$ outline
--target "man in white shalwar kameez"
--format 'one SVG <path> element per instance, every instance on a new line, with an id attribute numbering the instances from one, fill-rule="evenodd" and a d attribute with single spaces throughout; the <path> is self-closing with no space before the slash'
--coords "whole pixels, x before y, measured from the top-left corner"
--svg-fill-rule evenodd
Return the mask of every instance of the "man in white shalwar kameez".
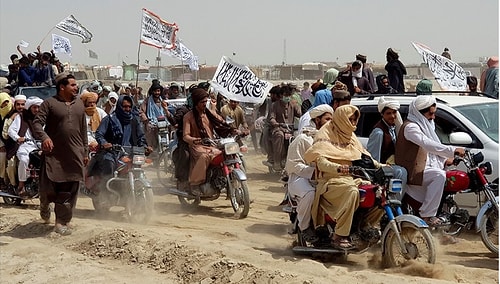
<path id="1" fill-rule="evenodd" d="M 306 126 L 302 129 L 302 133 L 295 138 L 289 146 L 285 168 L 289 176 L 288 185 L 288 191 L 292 197 L 297 201 L 297 209 L 298 227 L 302 232 L 305 240 L 309 242 L 314 242 L 318 239 L 315 235 L 314 230 L 310 225 L 311 217 L 311 209 L 315 196 L 315 187 L 311 182 L 311 180 L 315 167 L 308 165 L 304 160 L 303 156 L 307 149 L 309 149 L 313 143 L 313 135 L 318 130 L 327 122 L 331 120 L 333 115 L 333 108 L 326 104 L 322 104 L 311 109 L 309 112 L 311 119 L 311 123 L 315 128 Z"/>
<path id="2" fill-rule="evenodd" d="M 410 105 L 407 120 L 400 129 L 396 146 L 396 163 L 405 167 L 408 172 L 408 183 L 406 193 L 414 199 L 422 203 L 422 205 L 419 210 L 419 215 L 430 225 L 437 225 L 441 222 L 436 216 L 446 180 L 446 173 L 444 169 L 448 159 L 452 159 L 456 154 L 463 156 L 465 148 L 443 145 L 435 132 L 435 114 L 437 110 L 436 99 L 430 95 L 422 95 L 415 98 Z"/>

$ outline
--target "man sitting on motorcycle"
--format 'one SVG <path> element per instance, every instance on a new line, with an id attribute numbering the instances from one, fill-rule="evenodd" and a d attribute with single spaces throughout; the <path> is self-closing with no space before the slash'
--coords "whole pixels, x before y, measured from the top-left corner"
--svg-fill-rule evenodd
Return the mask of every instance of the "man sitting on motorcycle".
<path id="1" fill-rule="evenodd" d="M 332 244 L 335 248 L 344 249 L 350 249 L 354 247 L 349 238 L 354 212 L 359 207 L 360 195 L 358 188 L 360 181 L 349 174 L 349 167 L 353 165 L 354 161 L 367 157 L 377 169 L 382 165 L 372 159 L 368 151 L 364 148 L 354 133 L 360 114 L 357 107 L 350 105 L 342 105 L 335 110 L 332 120 L 324 125 L 315 136 L 312 147 L 304 154 L 305 163 L 316 163 L 316 176 L 318 183 L 314 201 L 312 207 L 312 216 L 315 227 L 325 224 L 325 213 L 329 215 L 336 223 Z"/>
<path id="2" fill-rule="evenodd" d="M 29 154 L 34 150 L 38 148 L 33 135 L 32 124 L 34 117 L 38 113 L 40 105 L 42 104 L 43 100 L 35 96 L 27 98 L 22 114 L 16 116 L 8 130 L 8 134 L 13 140 L 17 142 L 18 146 L 16 155 L 19 161 L 18 166 L 18 177 L 19 181 L 18 188 L 18 192 L 19 196 L 25 196 L 26 192 L 24 188 L 25 182 L 28 180 L 27 171 L 29 164 Z"/>
<path id="3" fill-rule="evenodd" d="M 202 88 L 197 88 L 192 91 L 191 97 L 193 102 L 193 109 L 186 114 L 183 119 L 183 140 L 189 144 L 189 148 L 191 159 L 191 166 L 189 176 L 189 182 L 191 193 L 198 196 L 201 195 L 200 185 L 204 183 L 206 178 L 206 172 L 212 159 L 220 154 L 220 150 L 215 147 L 211 146 L 208 140 L 213 139 L 217 133 L 220 137 L 226 137 L 231 133 L 235 133 L 236 129 L 232 128 L 217 114 L 207 109 L 206 107 L 209 95 L 207 91 Z"/>
<path id="4" fill-rule="evenodd" d="M 398 139 L 396 143 L 395 156 L 395 162 L 400 165 L 406 168 L 408 173 L 407 190 L 407 194 L 414 199 L 422 203 L 419 214 L 421 218 L 431 226 L 439 225 L 443 222 L 436 216 L 440 203 L 446 180 L 446 173 L 444 169 L 445 165 L 451 162 L 455 153 L 464 156 L 465 148 L 443 145 L 435 131 L 435 127 L 434 120 L 437 109 L 436 100 L 432 95 L 419 95 L 410 103 L 409 110 L 407 119 L 399 131 Z"/>
<path id="5" fill-rule="evenodd" d="M 291 102 L 291 96 L 285 96 L 280 92 L 277 96 L 277 100 L 272 104 L 269 116 L 269 122 L 272 128 L 271 132 L 273 163 L 273 169 L 280 172 L 284 166 L 284 160 L 286 157 L 286 152 L 284 140 L 285 132 L 293 132 L 294 118 L 300 118 L 301 114 L 300 106 L 295 102 Z M 288 128 L 291 124 L 292 129 Z"/>
<path id="6" fill-rule="evenodd" d="M 401 179 L 403 192 L 400 197 L 403 195 L 406 187 L 407 173 L 405 168 L 397 165 L 395 165 L 395 157 L 394 159 L 396 141 L 398 132 L 402 124 L 402 119 L 399 111 L 400 103 L 395 100 L 385 99 L 383 96 L 379 98 L 378 105 L 378 110 L 381 114 L 382 118 L 374 127 L 369 136 L 367 144 L 367 148 L 374 159 L 382 163 L 390 164 L 394 172 L 394 178 Z"/>
<path id="7" fill-rule="evenodd" d="M 326 104 L 312 108 L 309 112 L 311 118 L 311 122 L 316 128 L 308 126 L 304 127 L 302 133 L 297 136 L 289 146 L 285 168 L 289 176 L 288 183 L 288 191 L 291 197 L 297 201 L 298 225 L 305 240 L 312 243 L 318 241 L 313 228 L 310 226 L 311 214 L 311 208 L 314 200 L 315 186 L 312 182 L 313 175 L 315 167 L 308 165 L 303 158 L 305 152 L 312 146 L 314 134 L 325 124 L 332 119 L 333 113 L 333 108 Z"/>
<path id="8" fill-rule="evenodd" d="M 116 162 L 118 158 L 113 151 L 109 151 L 114 145 L 146 147 L 146 156 L 152 152 L 152 148 L 147 146 L 142 125 L 138 116 L 132 112 L 133 100 L 129 95 L 121 95 L 118 100 L 115 112 L 103 118 L 95 134 L 97 142 L 101 148 L 93 158 L 94 162 L 89 165 L 89 176 L 100 176 L 102 182 L 111 177 L 116 167 Z"/>

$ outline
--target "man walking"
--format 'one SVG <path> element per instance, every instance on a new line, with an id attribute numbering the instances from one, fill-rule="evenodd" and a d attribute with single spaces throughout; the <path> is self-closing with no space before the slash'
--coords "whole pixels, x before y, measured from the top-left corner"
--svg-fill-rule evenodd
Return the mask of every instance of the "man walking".
<path id="1" fill-rule="evenodd" d="M 62 235 L 68 235 L 72 233 L 69 224 L 72 218 L 73 210 L 76 203 L 79 186 L 79 182 L 83 180 L 83 172 L 88 160 L 88 145 L 87 141 L 85 109 L 82 101 L 77 98 L 78 87 L 74 76 L 66 71 L 57 75 L 55 79 L 56 83 L 57 95 L 46 100 L 41 104 L 40 109 L 33 122 L 35 137 L 42 139 L 42 148 L 44 155 L 40 178 L 40 215 L 45 222 L 49 222 L 50 216 L 49 202 L 55 203 L 55 226 L 54 231 Z"/>

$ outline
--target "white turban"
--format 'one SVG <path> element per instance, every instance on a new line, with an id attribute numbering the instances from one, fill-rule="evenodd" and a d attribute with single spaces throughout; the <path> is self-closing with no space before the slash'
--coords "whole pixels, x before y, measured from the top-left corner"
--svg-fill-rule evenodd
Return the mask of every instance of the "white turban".
<path id="1" fill-rule="evenodd" d="M 333 109 L 330 105 L 326 104 L 322 104 L 315 107 L 310 110 L 309 111 L 311 119 L 313 120 L 313 119 L 323 115 L 325 113 L 329 113 L 333 115 L 334 110 Z"/>
<path id="2" fill-rule="evenodd" d="M 16 95 L 14 98 L 15 101 L 22 100 L 26 101 L 26 96 L 24 95 Z"/>
<path id="3" fill-rule="evenodd" d="M 436 100 L 434 96 L 430 95 L 419 95 L 414 101 L 414 105 L 417 110 L 422 110 L 436 103 Z"/>
<path id="4" fill-rule="evenodd" d="M 42 104 L 43 100 L 41 98 L 34 96 L 30 96 L 26 101 L 24 108 L 27 110 L 29 110 L 30 107 L 34 105 L 40 106 Z"/>
<path id="5" fill-rule="evenodd" d="M 382 112 L 382 110 L 387 107 L 388 108 L 395 110 L 399 110 L 400 106 L 400 104 L 398 101 L 390 99 L 385 99 L 385 97 L 383 96 L 379 98 L 378 103 L 378 110 L 381 114 Z"/>

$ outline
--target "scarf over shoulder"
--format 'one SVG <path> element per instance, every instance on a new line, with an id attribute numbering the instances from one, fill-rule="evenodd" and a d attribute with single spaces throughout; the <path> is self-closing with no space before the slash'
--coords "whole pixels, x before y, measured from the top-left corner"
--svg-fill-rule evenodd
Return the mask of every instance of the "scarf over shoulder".
<path id="1" fill-rule="evenodd" d="M 361 143 L 355 135 L 356 126 L 353 126 L 348 118 L 357 112 L 359 119 L 359 111 L 357 107 L 352 105 L 344 105 L 335 110 L 332 120 L 324 125 L 315 136 L 313 145 L 305 153 L 304 158 L 307 163 L 315 162 L 320 157 L 324 157 L 331 160 L 343 160 L 352 161 L 361 159 L 362 153 L 371 156 L 367 150 L 365 150 Z"/>

